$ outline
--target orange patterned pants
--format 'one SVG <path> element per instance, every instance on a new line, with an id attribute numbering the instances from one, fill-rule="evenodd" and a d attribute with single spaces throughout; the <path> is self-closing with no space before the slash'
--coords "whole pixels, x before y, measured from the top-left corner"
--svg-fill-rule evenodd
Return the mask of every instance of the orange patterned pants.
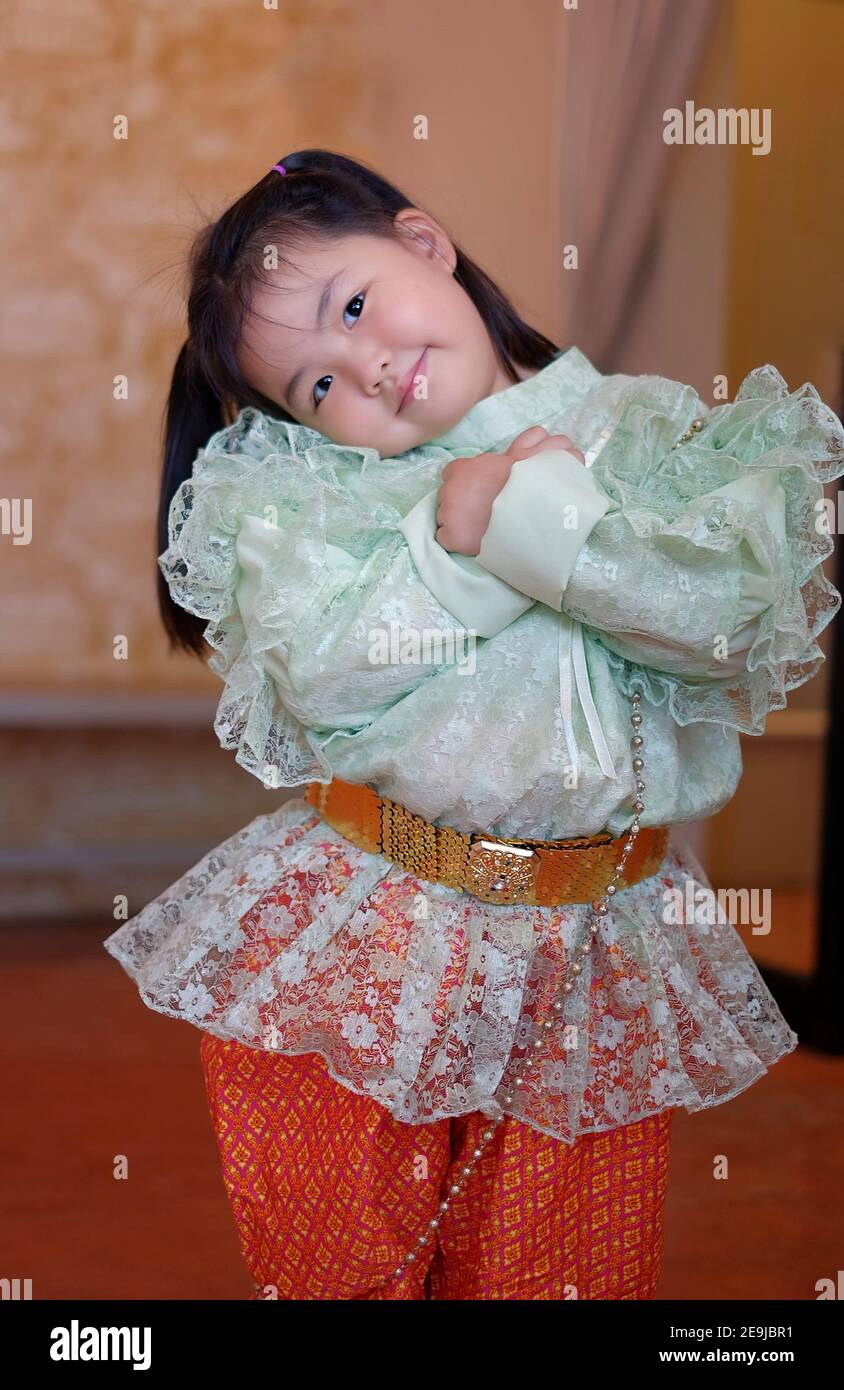
<path id="1" fill-rule="evenodd" d="M 392 1272 L 428 1225 L 462 1160 L 488 1122 L 483 1113 L 411 1125 L 395 1119 L 378 1103 L 335 1082 L 319 1053 L 290 1056 L 250 1048 L 203 1032 L 200 1050 L 210 1110 L 241 1248 L 256 1287 L 252 1297 L 286 1300 L 473 1300 L 652 1299 L 660 1268 L 663 1206 L 668 1174 L 670 1111 L 612 1130 L 582 1137 L 570 1146 L 508 1116 L 497 1129 L 460 1195 L 453 1197 L 436 1236 L 402 1275 L 378 1288 L 377 1277 Z"/>

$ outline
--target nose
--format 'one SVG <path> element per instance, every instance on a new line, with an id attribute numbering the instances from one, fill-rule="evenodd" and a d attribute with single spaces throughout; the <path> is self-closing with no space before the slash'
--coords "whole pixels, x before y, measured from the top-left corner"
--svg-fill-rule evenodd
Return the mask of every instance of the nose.
<path id="1" fill-rule="evenodd" d="M 361 383 L 367 394 L 374 395 L 383 394 L 388 388 L 385 384 L 385 379 L 398 385 L 398 370 L 395 364 L 396 358 L 388 351 L 380 347 L 367 360 L 361 372 Z"/>
<path id="2" fill-rule="evenodd" d="M 378 344 L 375 348 L 363 346 L 360 334 L 356 342 L 351 343 L 347 361 L 352 380 L 356 380 L 360 388 L 366 395 L 374 398 L 380 395 L 390 395 L 390 386 L 397 387 L 399 380 L 398 355 Z"/>
<path id="3" fill-rule="evenodd" d="M 389 373 L 393 359 L 388 350 L 380 346 L 367 349 L 360 341 L 360 335 L 357 342 L 350 344 L 346 357 L 346 366 L 350 376 L 366 394 L 375 394 L 381 388 L 384 376 Z"/>

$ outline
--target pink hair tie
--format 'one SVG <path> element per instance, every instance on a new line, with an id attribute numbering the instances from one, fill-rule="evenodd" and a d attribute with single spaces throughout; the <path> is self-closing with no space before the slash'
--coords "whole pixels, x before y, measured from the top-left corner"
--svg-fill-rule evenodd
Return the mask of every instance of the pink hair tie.
<path id="1" fill-rule="evenodd" d="M 287 173 L 282 163 L 278 163 L 273 165 L 271 171 L 276 170 L 283 175 Z"/>

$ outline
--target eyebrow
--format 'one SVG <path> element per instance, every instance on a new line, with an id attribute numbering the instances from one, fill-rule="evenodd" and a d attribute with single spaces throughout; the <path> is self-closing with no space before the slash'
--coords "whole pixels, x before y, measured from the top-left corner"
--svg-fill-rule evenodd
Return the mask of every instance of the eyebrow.
<path id="1" fill-rule="evenodd" d="M 335 284 L 346 271 L 347 267 L 343 267 L 332 276 L 324 282 L 317 309 L 315 331 L 322 327 L 324 318 L 329 305 Z M 306 369 L 305 367 L 300 367 L 292 375 L 284 391 L 285 397 L 289 404 L 294 404 L 294 396 Z"/>

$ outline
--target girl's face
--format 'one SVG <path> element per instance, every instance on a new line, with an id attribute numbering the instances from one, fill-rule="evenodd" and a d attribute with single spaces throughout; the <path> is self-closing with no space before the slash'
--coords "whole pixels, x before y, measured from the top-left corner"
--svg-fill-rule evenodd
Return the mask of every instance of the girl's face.
<path id="1" fill-rule="evenodd" d="M 247 380 L 296 419 L 337 443 L 375 448 L 383 458 L 396 456 L 451 429 L 480 400 L 513 384 L 496 357 L 483 320 L 468 295 L 453 277 L 457 253 L 443 230 L 425 212 L 409 207 L 395 216 L 400 240 L 357 234 L 329 244 L 313 244 L 294 257 L 296 265 L 271 272 L 255 292 L 237 359 Z"/>

